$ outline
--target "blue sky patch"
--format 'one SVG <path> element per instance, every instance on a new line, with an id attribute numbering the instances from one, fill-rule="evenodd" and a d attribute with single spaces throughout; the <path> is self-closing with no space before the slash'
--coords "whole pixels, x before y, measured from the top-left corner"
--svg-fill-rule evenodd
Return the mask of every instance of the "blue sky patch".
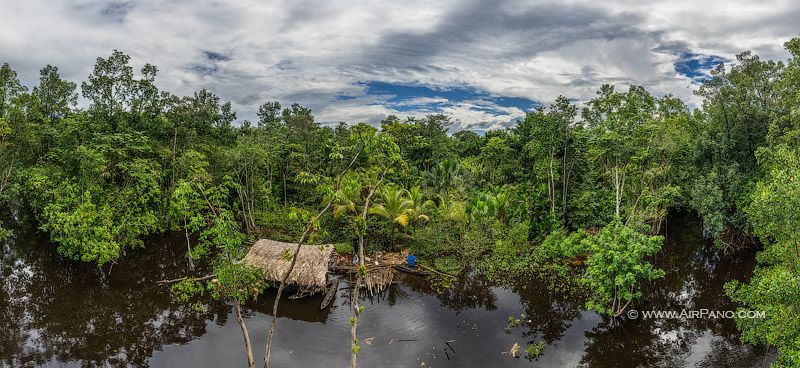
<path id="1" fill-rule="evenodd" d="M 440 112 L 442 108 L 456 104 L 470 104 L 472 109 L 497 114 L 503 114 L 498 108 L 509 107 L 517 108 L 526 112 L 533 110 L 542 105 L 532 100 L 520 97 L 497 96 L 486 91 L 464 87 L 438 88 L 425 86 L 417 84 L 397 84 L 375 81 L 357 83 L 357 85 L 364 86 L 366 95 L 381 98 L 378 103 L 402 112 L 418 111 L 423 112 Z"/>
<path id="2" fill-rule="evenodd" d="M 210 51 L 203 51 L 203 52 L 205 56 L 208 60 L 216 62 L 217 61 L 229 61 L 232 59 L 229 55 L 222 53 Z"/>
<path id="3" fill-rule="evenodd" d="M 709 72 L 714 69 L 717 65 L 729 61 L 722 57 L 714 55 L 706 55 L 689 52 L 684 52 L 679 55 L 679 60 L 674 65 L 675 71 L 679 74 L 689 77 L 695 83 L 701 83 L 709 78 Z"/>

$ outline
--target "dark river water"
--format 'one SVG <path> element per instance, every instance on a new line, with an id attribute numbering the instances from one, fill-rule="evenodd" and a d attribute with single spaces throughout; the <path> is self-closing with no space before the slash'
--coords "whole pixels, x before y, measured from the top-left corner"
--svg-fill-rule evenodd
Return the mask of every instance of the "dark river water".
<path id="1" fill-rule="evenodd" d="M 569 293 L 552 291 L 535 278 L 517 280 L 509 287 L 496 287 L 475 276 L 464 276 L 450 288 L 438 291 L 425 280 L 408 274 L 383 294 L 367 298 L 357 333 L 363 342 L 358 364 L 364 367 L 684 367 L 768 367 L 774 354 L 770 349 L 740 344 L 734 321 L 725 319 L 628 319 L 612 323 L 583 308 L 583 300 Z M 42 234 L 17 228 L 16 237 L 4 243 L 0 260 L 0 366 L 64 366 L 245 367 L 242 336 L 229 305 L 212 303 L 205 314 L 192 313 L 171 303 L 166 289 L 155 281 L 181 276 L 185 269 L 184 244 L 180 235 L 148 239 L 145 249 L 131 252 L 106 275 L 90 266 L 63 260 Z M 657 266 L 666 271 L 666 278 L 645 286 L 644 297 L 632 307 L 637 310 L 732 310 L 736 308 L 723 293 L 724 282 L 734 279 L 745 280 L 754 267 L 754 253 L 745 252 L 732 257 L 720 254 L 700 238 L 700 225 L 689 217 L 670 219 L 665 247 L 656 257 Z M 347 285 L 343 282 L 333 306 L 325 311 L 318 310 L 322 296 L 282 301 L 272 358 L 273 367 L 349 367 L 349 318 L 353 315 L 347 305 Z M 247 308 L 246 323 L 251 333 L 257 362 L 261 362 L 273 294 L 268 292 Z M 549 344 L 537 362 L 502 354 L 516 342 L 524 349 L 531 341 L 544 341 Z M 523 323 L 507 333 L 504 329 L 510 316 L 524 315 Z"/>

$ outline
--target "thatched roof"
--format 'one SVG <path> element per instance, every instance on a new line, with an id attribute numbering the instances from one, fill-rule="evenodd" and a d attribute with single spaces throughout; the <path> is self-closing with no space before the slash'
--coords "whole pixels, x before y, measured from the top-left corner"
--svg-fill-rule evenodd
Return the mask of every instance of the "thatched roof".
<path id="1" fill-rule="evenodd" d="M 287 281 L 288 285 L 308 286 L 321 289 L 325 287 L 329 260 L 334 248 L 332 244 L 325 245 L 302 245 L 295 266 Z M 290 265 L 291 257 L 296 247 L 296 243 L 286 243 L 265 239 L 261 239 L 252 246 L 243 260 L 244 264 L 263 269 L 269 281 L 279 281 Z"/>

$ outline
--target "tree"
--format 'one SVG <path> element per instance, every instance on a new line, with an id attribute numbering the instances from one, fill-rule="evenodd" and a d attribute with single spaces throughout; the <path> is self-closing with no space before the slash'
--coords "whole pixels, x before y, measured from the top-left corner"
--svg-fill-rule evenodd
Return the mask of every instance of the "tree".
<path id="1" fill-rule="evenodd" d="M 40 81 L 39 86 L 33 88 L 32 93 L 36 101 L 35 107 L 38 113 L 44 118 L 51 121 L 66 117 L 77 103 L 76 83 L 63 80 L 55 66 L 48 65 L 40 71 Z"/>
<path id="2" fill-rule="evenodd" d="M 203 257 L 206 249 L 202 247 L 200 254 L 194 255 L 189 234 L 197 232 L 206 227 L 207 219 L 204 213 L 207 208 L 205 186 L 209 184 L 210 177 L 205 168 L 208 164 L 205 160 L 205 156 L 198 152 L 190 150 L 181 158 L 188 171 L 186 179 L 180 178 L 171 194 L 170 211 L 174 229 L 184 229 L 187 248 L 187 256 L 189 263 L 189 270 L 193 272 L 195 268 L 194 259 Z"/>
<path id="3" fill-rule="evenodd" d="M 135 89 L 135 85 L 132 68 L 129 64 L 130 60 L 129 56 L 115 49 L 108 58 L 97 58 L 92 74 L 88 76 L 88 81 L 82 83 L 82 95 L 92 102 L 91 112 L 98 118 L 110 125 L 110 131 L 116 132 L 119 124 L 120 114 L 130 106 Z"/>
<path id="4" fill-rule="evenodd" d="M 255 364 L 249 332 L 242 316 L 242 304 L 257 297 L 267 286 L 263 271 L 239 262 L 244 256 L 246 249 L 243 245 L 245 237 L 241 232 L 239 223 L 235 219 L 234 208 L 230 206 L 231 190 L 236 185 L 230 177 L 225 177 L 219 185 L 214 186 L 198 181 L 191 184 L 183 182 L 178 187 L 191 192 L 189 197 L 196 197 L 196 193 L 200 193 L 203 205 L 198 207 L 180 206 L 181 210 L 190 209 L 180 214 L 197 220 L 196 224 L 200 224 L 199 245 L 194 249 L 203 249 L 203 252 L 194 252 L 197 257 L 212 258 L 213 272 L 211 276 L 195 278 L 188 277 L 172 286 L 172 291 L 179 299 L 188 300 L 194 295 L 205 292 L 198 281 L 211 279 L 206 288 L 214 298 L 233 302 L 237 321 L 242 331 L 248 367 L 254 368 Z M 190 184 L 195 188 L 186 188 Z"/>
<path id="5" fill-rule="evenodd" d="M 407 198 L 405 190 L 391 185 L 386 185 L 380 192 L 378 201 L 369 211 L 370 214 L 374 214 L 382 217 L 392 223 L 392 230 L 391 239 L 394 244 L 394 231 L 398 228 L 401 230 L 407 226 L 412 221 L 411 217 L 413 214 L 413 202 Z"/>
<path id="6" fill-rule="evenodd" d="M 617 317 L 621 315 L 633 300 L 642 296 L 638 285 L 643 281 L 650 281 L 664 276 L 664 271 L 657 269 L 643 258 L 658 252 L 664 239 L 660 236 L 646 236 L 629 227 L 624 225 L 617 219 L 602 229 L 596 237 L 588 237 L 582 240 L 583 247 L 589 251 L 590 255 L 586 262 L 586 277 L 581 281 L 591 292 L 591 296 L 587 302 L 587 308 L 595 310 L 602 314 Z"/>
<path id="7" fill-rule="evenodd" d="M 0 118 L 7 116 L 9 108 L 14 98 L 20 94 L 26 92 L 27 88 L 23 87 L 17 77 L 17 73 L 13 70 L 11 68 L 8 63 L 4 63 L 0 68 Z"/>
<path id="8" fill-rule="evenodd" d="M 335 193 L 341 188 L 344 177 L 350 170 L 366 148 L 365 144 L 357 145 L 357 150 L 349 164 L 333 179 L 321 182 L 317 189 L 327 198 L 327 203 L 316 215 L 307 222 L 305 229 L 298 241 L 291 259 L 290 265 L 282 277 L 273 303 L 272 318 L 265 349 L 264 362 L 264 368 L 269 368 L 271 352 L 272 342 L 277 322 L 277 312 L 279 301 L 289 276 L 293 270 L 296 263 L 298 254 L 303 243 L 307 241 L 312 232 L 319 227 L 320 218 L 331 208 L 336 198 Z M 337 158 L 342 158 L 336 153 Z M 364 143 L 361 139 L 358 143 Z"/>
<path id="9" fill-rule="evenodd" d="M 435 205 L 433 201 L 424 199 L 423 194 L 419 186 L 415 186 L 406 191 L 407 196 L 410 203 L 409 215 L 410 221 L 414 227 L 415 232 L 417 223 L 430 221 L 429 213 Z"/>
<path id="10" fill-rule="evenodd" d="M 787 116 L 780 101 L 781 94 L 777 82 L 784 69 L 783 63 L 763 60 L 747 51 L 737 55 L 736 65 L 728 71 L 723 64 L 719 65 L 696 93 L 704 98 L 703 105 L 704 124 L 699 133 L 695 149 L 697 170 L 703 175 L 693 194 L 692 203 L 711 230 L 717 244 L 731 250 L 739 249 L 751 242 L 743 209 L 747 206 L 750 189 L 759 176 L 755 152 L 765 144 L 770 124 L 774 126 L 773 117 Z M 700 185 L 711 185 L 722 194 L 722 200 L 715 203 L 704 201 Z"/>
<path id="11" fill-rule="evenodd" d="M 800 229 L 800 153 L 797 148 L 781 145 L 771 152 L 760 150 L 761 161 L 768 165 L 769 173 L 765 179 L 757 184 L 752 196 L 752 201 L 746 210 L 752 222 L 754 231 L 766 245 L 764 250 L 758 254 L 759 265 L 747 285 L 734 281 L 726 284 L 726 293 L 741 305 L 736 323 L 742 333 L 742 340 L 753 344 L 766 343 L 776 347 L 778 351 L 776 366 L 797 366 L 800 362 L 800 350 L 797 345 L 800 335 L 800 316 L 797 312 L 800 308 L 800 263 Z M 746 313 L 753 311 L 764 312 L 763 318 L 748 318 Z"/>
<path id="12" fill-rule="evenodd" d="M 567 98 L 560 95 L 546 113 L 543 109 L 527 114 L 525 119 L 518 124 L 516 128 L 521 140 L 524 144 L 524 149 L 534 165 L 530 170 L 536 174 L 535 180 L 547 179 L 547 193 L 551 216 L 556 217 L 556 208 L 558 203 L 558 217 L 564 217 L 566 210 L 569 186 L 569 180 L 574 168 L 574 158 L 571 154 L 571 144 L 570 133 L 574 128 L 577 109 Z"/>
<path id="13" fill-rule="evenodd" d="M 267 102 L 263 104 L 259 107 L 258 114 L 259 119 L 258 124 L 259 127 L 270 127 L 275 125 L 279 123 L 281 118 L 280 112 L 281 110 L 281 106 L 279 102 L 276 101 L 272 102 Z"/>
<path id="14" fill-rule="evenodd" d="M 583 117 L 593 130 L 592 155 L 609 176 L 615 199 L 615 216 L 620 218 L 626 196 L 626 184 L 630 176 L 634 175 L 650 147 L 648 131 L 652 125 L 652 120 L 656 107 L 656 101 L 642 86 L 631 86 L 627 93 L 616 93 L 612 86 L 604 85 L 598 92 L 598 97 L 590 101 L 583 111 Z"/>

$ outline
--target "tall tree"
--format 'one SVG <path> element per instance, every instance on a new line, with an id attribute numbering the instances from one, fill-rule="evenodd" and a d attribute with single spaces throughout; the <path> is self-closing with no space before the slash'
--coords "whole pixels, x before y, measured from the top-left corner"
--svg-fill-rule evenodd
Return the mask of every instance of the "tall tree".
<path id="1" fill-rule="evenodd" d="M 33 88 L 32 93 L 35 99 L 36 103 L 35 107 L 40 115 L 44 118 L 51 121 L 63 118 L 72 111 L 71 110 L 77 103 L 76 83 L 62 79 L 58 71 L 58 67 L 48 65 L 40 70 L 40 82 L 38 86 Z"/>
<path id="2" fill-rule="evenodd" d="M 92 102 L 90 110 L 95 116 L 108 124 L 111 132 L 116 132 L 121 119 L 120 115 L 129 108 L 135 91 L 135 85 L 133 73 L 133 69 L 129 64 L 131 57 L 115 49 L 108 58 L 97 58 L 93 71 L 89 76 L 87 81 L 82 83 L 82 95 Z"/>

